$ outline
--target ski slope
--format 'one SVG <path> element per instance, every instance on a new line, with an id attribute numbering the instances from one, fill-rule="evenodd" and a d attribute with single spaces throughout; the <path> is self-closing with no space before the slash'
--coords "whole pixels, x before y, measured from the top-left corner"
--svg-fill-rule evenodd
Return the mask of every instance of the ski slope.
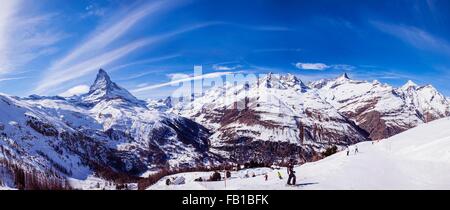
<path id="1" fill-rule="evenodd" d="M 214 182 L 194 182 L 194 178 L 210 176 L 211 172 L 199 172 L 179 174 L 172 176 L 184 176 L 187 184 L 166 186 L 164 178 L 148 189 L 153 190 L 198 190 L 202 189 L 217 190 L 227 189 L 232 190 L 242 190 L 246 189 L 255 190 L 263 189 L 268 190 L 281 189 L 306 190 L 329 189 L 342 189 L 347 190 L 356 189 L 360 190 L 373 189 L 450 189 L 450 118 L 443 118 L 420 126 L 379 142 L 363 142 L 356 145 L 360 153 L 354 154 L 355 145 L 350 148 L 350 155 L 346 156 L 346 150 L 319 161 L 305 164 L 295 168 L 297 179 L 297 186 L 293 187 L 285 185 L 286 177 L 286 169 L 281 169 L 284 180 L 277 179 L 276 171 L 269 168 L 251 169 L 250 174 L 255 173 L 256 177 L 244 178 L 245 171 L 233 172 L 231 178 L 227 180 L 226 185 L 224 181 Z M 268 173 L 269 177 L 268 181 L 264 180 L 263 173 Z"/>

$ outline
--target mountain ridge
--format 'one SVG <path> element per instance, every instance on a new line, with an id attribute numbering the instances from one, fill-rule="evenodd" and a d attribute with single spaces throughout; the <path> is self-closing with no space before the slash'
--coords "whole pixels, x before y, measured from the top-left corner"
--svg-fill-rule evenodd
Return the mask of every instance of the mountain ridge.
<path id="1" fill-rule="evenodd" d="M 448 116 L 449 103 L 444 96 L 431 86 L 417 86 L 412 92 L 427 90 L 429 94 L 422 94 L 418 97 L 423 103 L 412 103 L 414 95 L 409 95 L 401 88 L 397 88 L 375 81 L 365 81 L 353 80 L 345 73 L 334 79 L 324 79 L 312 82 L 307 86 L 299 79 L 293 75 L 281 75 L 269 74 L 259 79 L 253 83 L 234 86 L 220 86 L 213 88 L 200 97 L 189 103 L 176 106 L 169 110 L 191 119 L 201 124 L 208 125 L 213 133 L 211 137 L 212 147 L 223 148 L 230 151 L 243 145 L 256 145 L 250 148 L 256 151 L 242 150 L 240 156 L 247 158 L 254 156 L 265 160 L 267 155 L 260 155 L 269 152 L 281 157 L 285 151 L 291 155 L 302 151 L 307 155 L 292 155 L 306 162 L 318 158 L 325 149 L 337 145 L 342 148 L 347 145 L 362 141 L 384 139 L 426 122 Z M 285 147 L 297 149 L 275 149 L 270 145 L 277 142 L 291 145 Z M 335 130 L 336 126 L 341 127 L 337 130 L 345 131 L 340 133 Z M 265 151 L 258 151 L 258 148 L 265 148 Z M 288 129 L 290 134 L 286 133 Z"/>
<path id="2" fill-rule="evenodd" d="M 67 186 L 67 180 L 85 180 L 94 175 L 110 181 L 115 181 L 119 179 L 136 180 L 138 176 L 150 170 L 159 170 L 165 168 L 189 168 L 198 165 L 208 165 L 218 161 L 218 157 L 209 153 L 207 140 L 210 134 L 206 128 L 188 119 L 176 115 L 154 111 L 149 109 L 128 92 L 112 82 L 105 71 L 101 70 L 89 93 L 81 96 L 68 98 L 31 96 L 27 98 L 22 98 L 0 95 L 0 170 L 7 174 L 3 177 L 16 177 L 18 169 L 37 174 L 42 183 L 39 187 L 46 188 L 51 177 L 58 179 L 61 185 Z M 29 180 L 23 185 L 10 186 L 21 189 L 36 188 L 27 184 Z"/>

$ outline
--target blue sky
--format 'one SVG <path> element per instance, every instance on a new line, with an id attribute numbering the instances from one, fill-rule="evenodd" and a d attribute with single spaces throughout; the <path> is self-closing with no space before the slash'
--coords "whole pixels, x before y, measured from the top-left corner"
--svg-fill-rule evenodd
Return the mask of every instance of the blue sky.
<path id="1" fill-rule="evenodd" d="M 345 72 L 355 79 L 371 80 L 376 79 L 399 87 L 409 79 L 419 84 L 432 84 L 445 94 L 450 96 L 450 35 L 450 0 L 380 0 L 352 1 L 316 0 L 312 1 L 288 0 L 225 0 L 181 0 L 159 1 L 84 0 L 72 1 L 48 0 L 31 1 L 23 0 L 2 0 L 0 7 L 0 92 L 22 96 L 33 94 L 50 95 L 83 91 L 92 83 L 99 68 L 106 69 L 115 81 L 141 98 L 155 98 L 170 94 L 176 87 L 166 85 L 172 78 L 184 79 L 193 73 L 193 65 L 202 65 L 204 73 L 212 77 L 233 72 L 256 73 L 294 73 L 305 81 L 334 77 Z M 148 91 L 135 92 L 149 86 Z"/>

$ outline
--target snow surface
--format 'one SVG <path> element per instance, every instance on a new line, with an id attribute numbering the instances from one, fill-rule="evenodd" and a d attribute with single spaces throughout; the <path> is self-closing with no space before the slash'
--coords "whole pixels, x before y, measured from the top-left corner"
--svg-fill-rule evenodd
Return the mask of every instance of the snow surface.
<path id="1" fill-rule="evenodd" d="M 116 184 L 97 177 L 90 175 L 92 176 L 88 176 L 85 180 L 81 180 L 70 178 L 68 180 L 72 188 L 76 189 L 77 190 L 116 190 L 117 188 Z M 137 183 L 128 183 L 127 186 L 128 186 L 128 190 L 137 190 Z"/>
<path id="2" fill-rule="evenodd" d="M 2 186 L 0 186 L 0 190 L 16 190 L 16 189 Z"/>
<path id="3" fill-rule="evenodd" d="M 224 181 L 212 182 L 193 182 L 196 177 L 209 177 L 213 172 L 196 172 L 173 175 L 170 177 L 182 176 L 186 177 L 186 184 L 165 186 L 166 177 L 147 189 L 152 190 L 198 190 L 202 189 L 215 190 L 256 190 L 291 189 L 298 190 L 337 189 L 356 189 L 360 190 L 373 189 L 450 189 L 450 128 L 450 118 L 444 118 L 417 127 L 387 139 L 376 142 L 363 142 L 356 145 L 360 153 L 354 153 L 355 146 L 351 146 L 349 156 L 343 151 L 316 162 L 308 163 L 295 168 L 297 179 L 297 186 L 289 186 L 285 184 L 287 176 L 285 167 L 280 170 L 284 180 L 277 179 L 277 171 L 267 168 L 251 169 L 250 174 L 254 172 L 257 177 L 245 178 L 241 175 L 247 171 L 233 172 L 231 178 L 226 181 L 226 187 Z M 263 173 L 268 173 L 269 181 L 264 180 Z"/>
<path id="4" fill-rule="evenodd" d="M 174 114 L 164 113 L 157 110 L 147 108 L 144 101 L 138 100 L 127 91 L 111 81 L 105 70 L 100 70 L 90 92 L 84 95 L 65 98 L 56 96 L 50 97 L 33 95 L 26 98 L 22 98 L 0 94 L 0 160 L 5 160 L 12 164 L 19 164 L 27 171 L 35 170 L 44 173 L 50 171 L 55 171 L 62 177 L 71 179 L 75 186 L 81 189 L 92 189 L 92 183 L 102 189 L 103 180 L 92 177 L 94 171 L 82 160 L 87 157 L 106 165 L 111 158 L 118 158 L 123 165 L 120 169 L 128 172 L 133 170 L 137 173 L 143 172 L 147 169 L 160 168 L 162 163 L 157 163 L 152 155 L 165 157 L 160 162 L 167 160 L 167 164 L 172 167 L 191 166 L 198 163 L 207 164 L 208 158 L 204 158 L 208 134 L 206 130 L 193 122 Z M 7 174 L 8 170 L 0 168 L 0 185 L 14 188 L 14 184 Z M 86 144 L 76 141 L 80 135 L 86 139 Z M 190 141 L 182 141 L 183 137 Z"/>

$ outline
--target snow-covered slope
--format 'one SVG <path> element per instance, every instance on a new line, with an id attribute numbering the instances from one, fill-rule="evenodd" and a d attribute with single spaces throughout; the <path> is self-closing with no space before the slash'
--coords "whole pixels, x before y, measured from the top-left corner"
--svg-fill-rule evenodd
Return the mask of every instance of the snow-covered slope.
<path id="1" fill-rule="evenodd" d="M 345 74 L 333 80 L 328 80 L 312 83 L 311 86 L 318 88 L 319 93 L 323 99 L 327 101 L 331 104 L 343 115 L 354 122 L 360 127 L 370 134 L 370 138 L 375 140 L 385 138 L 394 135 L 417 125 L 423 122 L 414 107 L 409 106 L 397 91 L 391 86 L 375 81 L 371 82 L 365 81 L 352 80 Z"/>
<path id="2" fill-rule="evenodd" d="M 447 116 L 449 116 L 450 112 L 450 104 L 447 98 L 437 91 L 432 85 L 420 86 L 416 85 L 413 81 L 408 81 L 405 85 L 398 89 L 399 93 L 404 97 L 407 104 L 413 107 L 415 107 L 422 117 L 425 122 L 427 122 Z"/>
<path id="3" fill-rule="evenodd" d="M 2 174 L 0 180 L 5 186 L 12 187 L 19 187 L 16 183 L 21 182 L 13 178 L 22 171 L 33 173 L 41 183 L 54 178 L 63 182 L 62 176 L 71 176 L 82 180 L 90 171 L 87 165 L 88 159 L 83 159 L 94 153 L 89 149 L 94 146 L 90 140 L 62 122 L 55 116 L 50 116 L 45 112 L 35 108 L 31 105 L 15 98 L 0 94 L 0 170 Z M 104 161 L 101 156 L 94 158 L 99 161 Z M 102 145 L 95 145 L 96 149 L 101 149 Z M 71 149 L 76 146 L 78 147 L 76 152 Z"/>
<path id="4" fill-rule="evenodd" d="M 170 112 L 172 107 L 172 99 L 170 96 L 164 99 L 149 99 L 145 102 L 147 102 L 147 107 L 152 110 L 156 110 L 162 112 Z"/>
<path id="5" fill-rule="evenodd" d="M 218 158 L 210 157 L 208 142 L 209 133 L 206 128 L 190 120 L 177 115 L 164 113 L 147 108 L 145 102 L 138 100 L 127 91 L 111 81 L 105 71 L 100 70 L 90 92 L 84 95 L 69 98 L 32 96 L 27 98 L 22 98 L 0 95 L 0 166 L 9 166 L 2 171 L 11 175 L 16 164 L 22 166 L 25 171 L 39 170 L 44 174 L 51 174 L 63 180 L 68 177 L 83 180 L 93 173 L 121 174 L 123 176 L 137 176 L 151 169 L 174 167 L 189 167 L 199 165 L 207 165 Z M 6 176 L 0 176 L 1 182 L 6 182 Z"/>
<path id="6" fill-rule="evenodd" d="M 350 79 L 346 73 L 336 79 L 326 80 L 321 80 L 311 83 L 310 86 L 318 89 L 320 96 L 335 107 L 341 114 L 369 133 L 369 137 L 374 140 L 386 138 L 416 126 L 422 123 L 427 122 L 450 115 L 450 105 L 446 98 L 433 87 L 431 85 L 423 86 L 419 86 L 410 81 L 400 88 L 395 88 L 389 85 L 381 83 L 375 80 L 371 82 L 354 80 Z"/>
<path id="7" fill-rule="evenodd" d="M 167 177 L 148 189 L 272 189 L 402 189 L 450 189 L 450 129 L 450 118 L 445 118 L 422 125 L 381 141 L 369 142 L 363 142 L 356 145 L 360 153 L 354 154 L 354 146 L 350 147 L 351 155 L 347 156 L 345 151 L 336 154 L 316 162 L 307 163 L 295 168 L 297 179 L 297 186 L 285 186 L 286 174 L 285 169 L 280 169 L 284 179 L 280 181 L 276 174 L 277 170 L 265 169 L 253 169 L 250 174 L 255 173 L 256 177 L 245 178 L 242 174 L 246 171 L 233 172 L 232 177 L 226 181 L 226 188 L 224 181 L 214 182 L 193 182 L 194 179 L 202 176 L 209 177 L 212 172 L 203 172 L 179 174 L 171 176 L 184 176 L 187 184 L 166 186 L 164 182 Z M 269 181 L 264 181 L 263 173 L 268 173 Z"/>

